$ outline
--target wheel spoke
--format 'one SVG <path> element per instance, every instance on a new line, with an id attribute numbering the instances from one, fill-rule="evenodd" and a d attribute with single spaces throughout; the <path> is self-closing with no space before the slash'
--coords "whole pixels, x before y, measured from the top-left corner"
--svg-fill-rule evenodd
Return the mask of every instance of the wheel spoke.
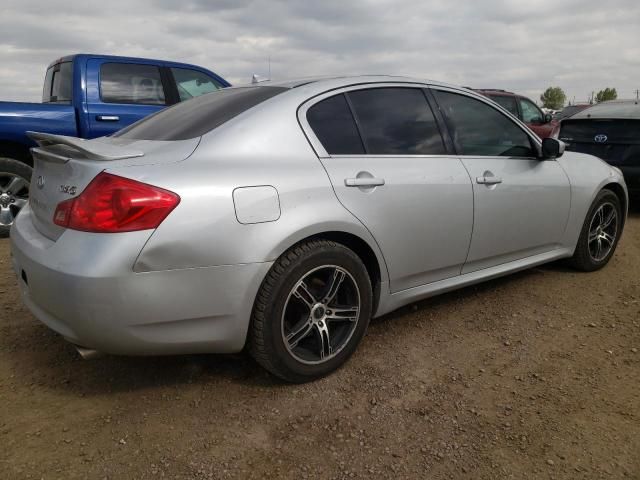
<path id="1" fill-rule="evenodd" d="M 6 207 L 0 207 L 0 225 L 4 226 L 8 226 L 12 224 L 14 220 L 14 215 L 10 208 Z"/>
<path id="2" fill-rule="evenodd" d="M 323 299 L 322 303 L 326 305 L 330 305 L 333 300 L 334 300 L 341 285 L 346 276 L 346 275 L 343 271 L 336 268 L 334 271 L 331 281 L 326 294 Z"/>
<path id="3" fill-rule="evenodd" d="M 602 232 L 601 237 L 600 235 L 601 240 L 605 241 L 609 246 L 609 248 L 612 247 L 615 239 L 615 237 L 605 232 Z"/>
<path id="4" fill-rule="evenodd" d="M 307 286 L 304 281 L 301 281 L 293 293 L 293 295 L 307 305 L 310 310 L 317 302 L 313 294 L 311 294 Z"/>
<path id="5" fill-rule="evenodd" d="M 592 243 L 593 241 L 597 240 L 599 236 L 597 228 L 595 231 L 590 231 L 588 237 L 588 243 Z"/>
<path id="6" fill-rule="evenodd" d="M 298 345 L 300 341 L 307 337 L 312 330 L 313 326 L 312 320 L 309 318 L 298 328 L 286 336 L 286 340 L 290 348 L 294 348 Z"/>
<path id="7" fill-rule="evenodd" d="M 611 209 L 611 210 L 610 214 L 605 217 L 601 226 L 604 229 L 610 226 L 613 221 L 616 217 L 616 213 L 615 209 Z"/>
<path id="8" fill-rule="evenodd" d="M 602 246 L 602 239 L 599 237 L 597 241 L 596 258 L 597 259 L 599 260 L 601 258 Z"/>
<path id="9" fill-rule="evenodd" d="M 28 200 L 23 198 L 15 198 L 13 205 L 19 209 L 23 208 L 26 204 L 27 204 Z"/>
<path id="10" fill-rule="evenodd" d="M 327 321 L 331 322 L 340 321 L 344 321 L 355 322 L 358 317 L 359 309 L 358 305 L 353 307 L 349 307 L 331 308 L 327 313 Z"/>
<path id="11" fill-rule="evenodd" d="M 22 189 L 27 187 L 28 185 L 27 181 L 20 176 L 13 177 L 5 188 L 5 192 L 11 192 L 13 195 L 17 195 Z"/>
<path id="12" fill-rule="evenodd" d="M 319 340 L 319 355 L 321 360 L 331 355 L 333 352 L 330 339 L 330 335 L 327 323 L 325 322 L 319 322 L 315 324 Z"/>

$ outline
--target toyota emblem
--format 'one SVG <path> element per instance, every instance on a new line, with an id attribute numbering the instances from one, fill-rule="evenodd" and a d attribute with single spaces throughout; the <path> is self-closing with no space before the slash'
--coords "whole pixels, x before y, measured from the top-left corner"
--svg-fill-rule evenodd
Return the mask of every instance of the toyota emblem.
<path id="1" fill-rule="evenodd" d="M 595 136 L 594 139 L 596 143 L 605 143 L 608 139 L 607 135 L 601 134 L 599 134 Z"/>

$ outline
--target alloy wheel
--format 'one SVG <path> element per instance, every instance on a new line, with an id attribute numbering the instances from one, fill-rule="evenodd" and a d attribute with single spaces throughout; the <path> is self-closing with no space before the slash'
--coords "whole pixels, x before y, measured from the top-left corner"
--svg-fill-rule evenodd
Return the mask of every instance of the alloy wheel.
<path id="1" fill-rule="evenodd" d="M 29 182 L 24 178 L 14 173 L 0 172 L 0 227 L 7 227 L 13 224 L 15 217 L 21 208 L 27 204 L 29 192 Z"/>
<path id="2" fill-rule="evenodd" d="M 593 216 L 589 226 L 588 245 L 589 254 L 594 261 L 599 262 L 605 259 L 614 248 L 618 231 L 618 213 L 616 208 L 612 203 L 606 202 L 599 206 Z"/>
<path id="3" fill-rule="evenodd" d="M 306 364 L 317 364 L 326 362 L 337 355 L 348 343 L 356 329 L 360 316 L 361 304 L 360 293 L 356 282 L 351 274 L 343 268 L 335 265 L 324 265 L 307 272 L 294 286 L 287 297 L 282 316 L 282 336 L 288 352 L 297 360 Z"/>

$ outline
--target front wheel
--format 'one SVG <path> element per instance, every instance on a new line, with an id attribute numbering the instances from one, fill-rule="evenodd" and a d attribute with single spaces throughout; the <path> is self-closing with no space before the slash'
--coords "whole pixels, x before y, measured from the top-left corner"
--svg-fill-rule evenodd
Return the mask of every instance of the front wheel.
<path id="1" fill-rule="evenodd" d="M 598 194 L 588 213 L 583 226 L 574 255 L 571 259 L 571 264 L 580 271 L 595 271 L 605 266 L 613 255 L 622 232 L 623 216 L 620 200 L 612 191 L 604 189 Z"/>
<path id="2" fill-rule="evenodd" d="M 258 363 L 275 375 L 287 381 L 301 383 L 324 376 L 341 366 L 353 353 L 366 331 L 372 312 L 372 287 L 366 268 L 358 256 L 348 248 L 335 242 L 323 240 L 316 240 L 303 243 L 291 249 L 278 259 L 264 281 L 255 303 L 249 335 L 249 350 Z"/>
<path id="3" fill-rule="evenodd" d="M 28 202 L 29 188 L 32 172 L 31 167 L 19 161 L 8 158 L 0 158 L 0 237 L 8 235 L 10 228 L 14 221 L 15 217 L 23 206 Z"/>

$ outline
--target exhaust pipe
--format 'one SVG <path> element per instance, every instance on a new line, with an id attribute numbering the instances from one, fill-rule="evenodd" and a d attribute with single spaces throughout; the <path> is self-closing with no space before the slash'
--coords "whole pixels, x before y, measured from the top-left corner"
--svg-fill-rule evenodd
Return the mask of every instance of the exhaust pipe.
<path id="1" fill-rule="evenodd" d="M 102 352 L 77 345 L 74 345 L 77 351 L 84 360 L 90 360 L 102 357 L 104 355 Z"/>

